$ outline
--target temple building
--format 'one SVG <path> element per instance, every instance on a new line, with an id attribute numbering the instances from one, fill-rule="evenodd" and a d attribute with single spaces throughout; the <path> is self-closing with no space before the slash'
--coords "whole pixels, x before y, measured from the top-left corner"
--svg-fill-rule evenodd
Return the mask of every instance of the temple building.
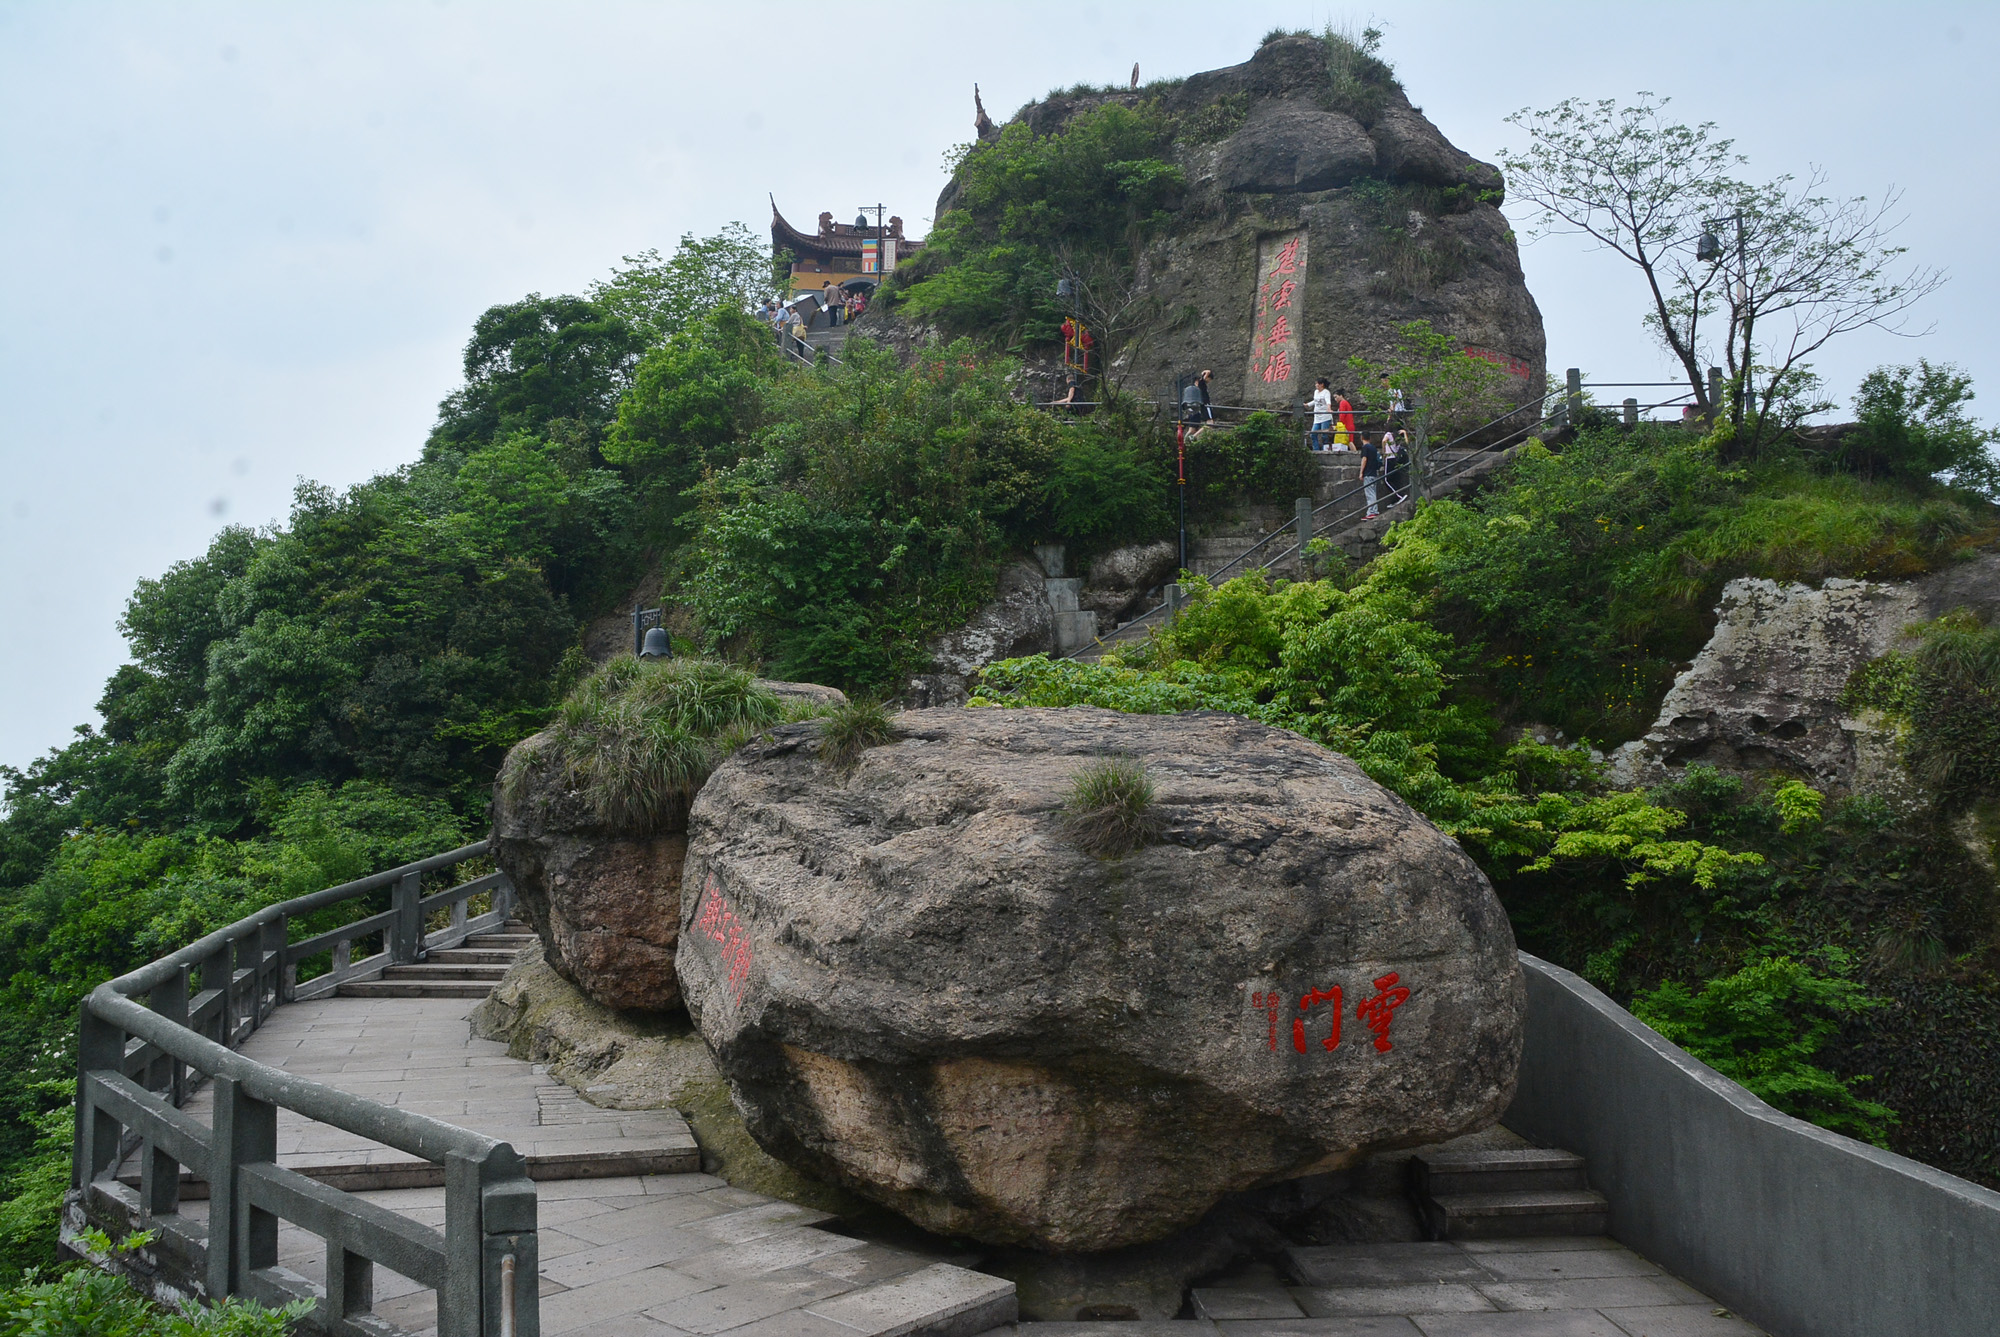
<path id="1" fill-rule="evenodd" d="M 903 219 L 892 215 L 884 225 L 871 224 L 861 215 L 851 225 L 835 223 L 831 211 L 819 214 L 817 233 L 805 233 L 787 222 L 772 199 L 773 256 L 791 255 L 789 295 L 805 292 L 818 293 L 829 281 L 851 290 L 869 293 L 902 261 L 907 261 L 920 251 L 924 243 L 903 238 Z"/>

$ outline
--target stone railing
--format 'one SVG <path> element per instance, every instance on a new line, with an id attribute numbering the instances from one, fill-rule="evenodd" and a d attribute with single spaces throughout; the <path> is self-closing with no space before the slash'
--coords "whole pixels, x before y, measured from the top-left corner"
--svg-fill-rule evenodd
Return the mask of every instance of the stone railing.
<path id="1" fill-rule="evenodd" d="M 269 907 L 93 991 L 83 1003 L 78 1041 L 77 1126 L 72 1188 L 64 1213 L 64 1242 L 75 1250 L 85 1224 L 153 1231 L 154 1243 L 139 1257 L 155 1297 L 240 1295 L 278 1306 L 303 1298 L 316 1302 L 312 1324 L 329 1334 L 376 1337 L 399 1331 L 372 1313 L 372 1268 L 378 1264 L 436 1291 L 439 1337 L 537 1337 L 537 1195 L 520 1154 L 503 1142 L 260 1064 L 232 1051 L 282 1003 L 331 992 L 343 981 L 378 976 L 387 965 L 413 963 L 428 948 L 451 947 L 506 920 L 513 887 L 496 872 L 424 897 L 422 878 L 487 854 L 484 842 Z M 428 1160 L 443 1167 L 445 1223 L 441 1232 L 277 1164 L 277 1118 L 282 1109 Z M 320 1286 L 278 1264 L 279 1221 L 292 1222 L 326 1241 L 326 1280 Z M 309 913 L 388 889 L 391 907 L 296 942 L 288 941 L 291 922 Z M 209 1188 L 207 1228 L 180 1213 L 182 1169 Z M 206 1126 L 178 1108 L 204 1079 L 213 1084 L 213 1120 Z M 324 973 L 298 984 L 299 966 L 323 955 L 332 963 Z M 118 1168 L 137 1151 L 138 1189 L 121 1181 Z M 380 936 L 382 950 L 355 960 L 355 941 Z M 490 909 L 471 917 L 467 901 L 490 892 Z M 442 913 L 448 922 L 426 934 L 425 921 Z"/>
<path id="2" fill-rule="evenodd" d="M 1674 1046 L 1573 973 L 1522 953 L 1529 1002 L 1519 1092 L 1503 1123 L 1533 1141 L 1584 1155 L 1593 1186 L 1609 1198 L 1613 1235 L 1779 1337 L 1990 1337 L 2000 1329 L 2000 1195 L 1955 1176 L 1786 1116 Z"/>

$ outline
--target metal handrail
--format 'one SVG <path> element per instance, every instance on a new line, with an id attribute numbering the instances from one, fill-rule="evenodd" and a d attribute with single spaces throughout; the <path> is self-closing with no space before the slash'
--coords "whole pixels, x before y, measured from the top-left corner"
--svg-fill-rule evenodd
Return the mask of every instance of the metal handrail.
<path id="1" fill-rule="evenodd" d="M 267 907 L 92 991 L 80 1007 L 76 1130 L 71 1199 L 82 1220 L 155 1231 L 200 1279 L 192 1285 L 212 1299 L 238 1293 L 273 1305 L 311 1298 L 318 1327 L 341 1337 L 378 1337 L 395 1329 L 372 1313 L 372 1268 L 378 1263 L 436 1290 L 439 1337 L 486 1337 L 539 1331 L 536 1289 L 515 1294 L 517 1269 L 536 1275 L 536 1192 L 521 1155 L 506 1142 L 413 1111 L 376 1102 L 249 1059 L 232 1050 L 279 1005 L 452 944 L 505 919 L 514 895 L 505 874 L 489 873 L 430 896 L 422 895 L 422 876 L 489 853 L 483 841 Z M 277 1164 L 277 1117 L 281 1108 L 443 1166 L 446 1224 L 440 1232 Z M 326 1283 L 318 1288 L 276 1264 L 279 1220 L 292 1220 L 327 1241 Z M 292 944 L 287 939 L 292 918 L 384 889 L 392 890 L 392 908 Z M 181 1168 L 210 1186 L 209 1230 L 191 1230 L 179 1217 Z M 213 1122 L 207 1128 L 177 1109 L 193 1085 L 189 1072 L 209 1078 L 214 1088 Z M 300 961 L 330 951 L 334 967 L 302 989 L 295 980 Z M 385 950 L 364 963 L 346 961 L 353 938 L 382 934 Z M 136 1148 L 141 1180 L 137 1194 L 117 1179 L 118 1164 Z M 424 913 L 445 906 L 452 912 L 448 927 L 425 934 Z M 490 889 L 491 910 L 468 918 L 466 901 Z M 192 973 L 199 970 L 202 990 L 191 998 Z"/>

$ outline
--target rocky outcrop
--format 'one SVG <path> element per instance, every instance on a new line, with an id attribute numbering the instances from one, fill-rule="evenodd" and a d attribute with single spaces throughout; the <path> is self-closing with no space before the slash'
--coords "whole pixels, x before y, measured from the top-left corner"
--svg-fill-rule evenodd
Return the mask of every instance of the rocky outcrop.
<path id="1" fill-rule="evenodd" d="M 1986 554 L 1914 581 L 1888 583 L 1831 578 L 1816 586 L 1743 577 L 1726 585 L 1717 609 L 1717 630 L 1692 664 L 1674 681 L 1648 734 L 1615 750 L 1610 757 L 1613 781 L 1626 786 L 1662 783 L 1697 761 L 1736 775 L 1788 775 L 1832 793 L 1869 792 L 1900 802 L 1914 798 L 1887 731 L 1848 710 L 1841 699 L 1850 676 L 1865 663 L 1890 651 L 1914 648 L 1910 627 L 1962 608 L 1988 621 L 2000 612 L 2000 554 Z"/>
<path id="2" fill-rule="evenodd" d="M 934 672 L 920 676 L 909 685 L 907 695 L 915 704 L 927 706 L 956 705 L 968 699 L 967 683 L 982 667 L 997 660 L 1048 651 L 1053 645 L 1053 613 L 1044 588 L 1046 575 L 1039 565 L 1024 560 L 1013 562 L 1001 572 L 994 598 L 964 625 L 938 638 L 930 646 Z"/>
<path id="3" fill-rule="evenodd" d="M 1143 608 L 1177 572 L 1177 549 L 1173 543 L 1163 541 L 1117 549 L 1091 560 L 1087 577 L 1065 577 L 1065 548 L 1058 544 L 1037 548 L 1037 561 L 1016 561 L 1002 571 L 994 598 L 964 625 L 932 641 L 933 671 L 911 678 L 900 700 L 914 709 L 965 704 L 979 671 L 998 660 L 1042 653 L 1065 654 L 1080 649 Z"/>
<path id="4" fill-rule="evenodd" d="M 1222 142 L 1214 154 L 1214 180 L 1223 190 L 1265 193 L 1319 191 L 1346 185 L 1376 169 L 1377 149 L 1365 130 L 1354 118 L 1301 102 L 1277 101 L 1261 103 L 1242 128 Z"/>
<path id="5" fill-rule="evenodd" d="M 494 789 L 492 841 L 496 861 L 513 882 L 523 910 L 544 944 L 549 966 L 599 1004 L 612 1008 L 656 1011 L 679 1006 L 680 990 L 674 967 L 681 906 L 681 871 L 686 849 L 684 812 L 645 835 L 632 835 L 602 823 L 584 794 L 569 785 L 563 766 L 534 764 L 534 756 L 550 742 L 546 734 L 536 734 L 515 747 Z M 837 689 L 811 684 L 757 680 L 786 704 L 833 705 L 847 700 Z"/>
<path id="6" fill-rule="evenodd" d="M 1179 563 L 1177 544 L 1164 540 L 1119 548 L 1093 559 L 1088 566 L 1088 578 L 1079 596 L 1079 605 L 1097 612 L 1104 630 L 1144 610 L 1165 584 L 1176 579 Z"/>
<path id="7" fill-rule="evenodd" d="M 1346 760 L 1284 732 L 1228 715 L 1137 716 L 1080 707 L 1072 710 L 918 710 L 898 717 L 898 738 L 838 770 L 818 760 L 810 727 L 777 728 L 724 763 L 693 806 L 679 970 L 686 1003 L 759 1142 L 776 1155 L 944 1233 L 1069 1253 L 1158 1239 L 1191 1223 L 1227 1192 L 1340 1169 L 1374 1150 L 1432 1142 L 1492 1123 L 1510 1100 L 1521 1041 L 1522 986 L 1509 925 L 1484 877 L 1456 845 Z M 1118 859 L 1086 855 L 1063 807 L 1078 769 L 1109 753 L 1137 758 L 1154 784 L 1158 840 Z"/>
<path id="8" fill-rule="evenodd" d="M 1361 99 L 1344 98 L 1330 76 L 1327 48 L 1315 37 L 1284 37 L 1265 43 L 1245 63 L 1192 75 L 1177 85 L 1052 97 L 1023 108 L 1016 116 L 1038 135 L 1055 134 L 1077 116 L 1108 104 L 1154 108 L 1175 127 L 1168 156 L 1187 181 L 1167 223 L 1135 258 L 1131 310 L 1152 308 L 1160 316 L 1122 337 L 1113 370 L 1120 384 L 1147 397 L 1170 398 L 1180 378 L 1210 367 L 1215 403 L 1295 407 L 1309 398 L 1314 375 L 1345 378 L 1350 356 L 1383 363 L 1392 355 L 1400 326 L 1419 319 L 1508 368 L 1518 402 L 1537 401 L 1547 360 L 1542 317 L 1525 283 L 1513 230 L 1499 210 L 1504 184 L 1500 170 L 1455 147 L 1392 80 L 1369 86 Z M 1287 312 L 1300 336 L 1287 376 L 1265 381 L 1252 346 L 1260 288 L 1259 243 L 1289 234 L 1302 237 L 1305 259 Z M 940 334 L 897 313 L 892 290 L 854 329 L 903 353 Z M 956 178 L 936 204 L 940 218 L 960 202 Z M 1058 387 L 1061 366 L 1052 357 L 1042 372 Z"/>
<path id="9" fill-rule="evenodd" d="M 566 784 L 562 766 L 529 764 L 519 751 L 532 753 L 547 744 L 540 733 L 518 745 L 512 768 L 519 781 L 495 785 L 492 842 L 496 861 L 512 880 L 523 910 L 545 945 L 549 965 L 598 1003 L 612 1008 L 656 1010 L 677 1006 L 681 1000 L 673 959 L 679 933 L 681 868 L 686 849 L 685 828 L 636 837 L 608 828 L 597 818 L 584 794 Z"/>

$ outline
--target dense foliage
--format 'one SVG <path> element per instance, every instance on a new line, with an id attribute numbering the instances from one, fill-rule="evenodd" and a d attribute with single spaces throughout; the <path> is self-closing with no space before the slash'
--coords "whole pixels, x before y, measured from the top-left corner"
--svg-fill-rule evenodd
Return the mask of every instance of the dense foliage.
<path id="1" fill-rule="evenodd" d="M 977 703 L 1000 706 L 1090 704 L 1135 712 L 1225 709 L 1297 731 L 1342 751 L 1456 837 L 1492 876 L 1524 947 L 1584 973 L 1707 1061 L 1783 1109 L 1991 1183 L 2000 1181 L 2000 1072 L 1927 1035 L 1893 1000 L 1916 999 L 1953 1017 L 1976 1054 L 2000 1044 L 1994 877 L 1949 825 L 1969 810 L 1980 822 L 1972 845 L 1989 849 L 2000 709 L 2000 632 L 1946 618 L 1915 651 L 1876 662 L 1856 683 L 1857 699 L 1902 721 L 1912 776 L 1928 784 L 1936 806 L 1899 813 L 1871 799 L 1829 800 L 1793 778 L 1752 785 L 1695 765 L 1675 784 L 1648 792 L 1614 788 L 1586 744 L 1552 747 L 1525 736 L 1558 722 L 1597 742 L 1649 721 L 1675 665 L 1700 647 L 1717 590 L 1731 576 L 1910 575 L 1949 561 L 1993 528 L 1980 499 L 1923 482 L 1861 479 L 1780 455 L 1748 470 L 1720 465 L 1718 444 L 1682 434 L 1606 431 L 1571 442 L 1560 455 L 1535 446 L 1484 495 L 1432 503 L 1391 533 L 1389 552 L 1354 576 L 1290 583 L 1253 573 L 1212 589 L 1200 581 L 1179 623 L 1097 665 L 1018 659 L 988 669 Z"/>
<path id="2" fill-rule="evenodd" d="M 286 1337 L 295 1322 L 313 1309 L 310 1300 L 273 1310 L 249 1300 L 231 1298 L 211 1308 L 189 1300 L 173 1311 L 151 1304 L 124 1278 L 85 1267 L 74 1267 L 48 1278 L 34 1273 L 0 1291 L 0 1337 Z M 152 1240 L 143 1231 L 115 1243 L 98 1231 L 87 1235 L 85 1245 L 101 1255 L 139 1252 Z"/>
<path id="3" fill-rule="evenodd" d="M 978 334 L 1003 341 L 1053 342 L 1069 308 L 1055 294 L 1058 276 L 1074 276 L 1101 296 L 1118 290 L 1129 276 L 1138 247 L 1159 226 L 1185 183 L 1181 170 L 1164 159 L 1173 125 L 1154 100 L 1132 107 L 1109 102 L 1077 113 L 1050 134 L 1038 135 L 1024 120 L 1011 122 L 992 140 L 972 145 L 957 166 L 953 195 L 933 227 L 924 250 L 913 264 L 899 269 L 886 295 L 908 315 L 935 323 L 951 334 Z"/>

